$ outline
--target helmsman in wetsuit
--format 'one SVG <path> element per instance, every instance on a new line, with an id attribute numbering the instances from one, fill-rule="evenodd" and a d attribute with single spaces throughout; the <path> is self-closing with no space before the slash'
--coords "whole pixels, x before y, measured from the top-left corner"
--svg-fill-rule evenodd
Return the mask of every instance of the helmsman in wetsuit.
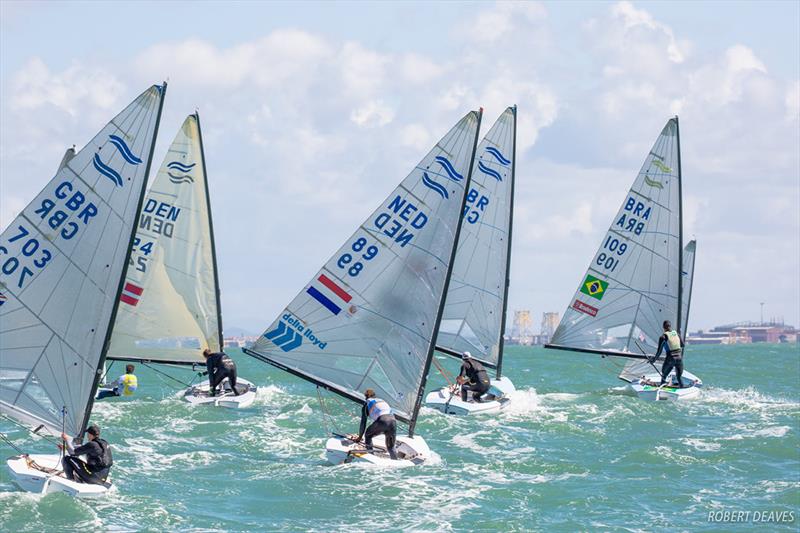
<path id="1" fill-rule="evenodd" d="M 670 321 L 663 321 L 663 328 L 665 332 L 659 339 L 658 349 L 655 355 L 656 360 L 663 350 L 667 350 L 661 373 L 661 385 L 664 385 L 667 377 L 674 367 L 679 387 L 684 388 L 682 380 L 683 366 L 682 351 L 684 344 L 679 333 L 672 329 Z"/>
<path id="2" fill-rule="evenodd" d="M 463 352 L 461 370 L 457 379 L 458 383 L 461 384 L 461 398 L 463 402 L 468 402 L 468 392 L 472 390 L 472 399 L 476 402 L 481 402 L 480 397 L 488 391 L 490 387 L 490 379 L 484 367 L 477 361 L 472 358 L 470 352 Z"/>
<path id="3" fill-rule="evenodd" d="M 385 435 L 385 440 L 386 448 L 392 460 L 397 459 L 395 448 L 396 436 L 396 420 L 388 403 L 381 399 L 377 398 L 373 389 L 367 389 L 364 394 L 366 400 L 362 409 L 362 414 L 358 436 L 353 441 L 358 442 L 364 437 L 365 443 L 367 450 L 373 450 L 372 439 L 376 436 L 381 434 Z M 374 422 L 367 428 L 366 425 L 369 418 Z"/>
<path id="4" fill-rule="evenodd" d="M 206 360 L 207 374 L 209 379 L 210 389 L 209 393 L 212 397 L 216 395 L 216 389 L 227 376 L 234 395 L 239 395 L 236 385 L 237 377 L 236 364 L 223 352 L 211 353 L 210 349 L 206 348 L 203 352 L 203 355 Z"/>
<path id="5" fill-rule="evenodd" d="M 62 433 L 61 437 L 66 444 L 66 454 L 63 460 L 63 467 L 66 478 L 78 482 L 92 484 L 103 484 L 108 477 L 113 461 L 111 452 L 108 442 L 100 438 L 100 428 L 95 425 L 87 427 L 86 434 L 88 442 L 74 449 L 70 437 Z M 87 456 L 87 462 L 80 459 L 81 454 Z M 65 449 L 64 445 L 58 444 L 59 449 Z"/>

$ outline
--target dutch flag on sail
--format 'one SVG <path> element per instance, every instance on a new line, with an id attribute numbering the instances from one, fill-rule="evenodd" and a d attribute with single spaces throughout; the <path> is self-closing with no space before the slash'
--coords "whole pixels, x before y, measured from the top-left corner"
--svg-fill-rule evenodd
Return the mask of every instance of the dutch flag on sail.
<path id="1" fill-rule="evenodd" d="M 122 292 L 120 296 L 120 301 L 129 305 L 133 306 L 137 305 L 143 291 L 143 288 L 133 284 L 134 283 L 126 282 Z"/>
<path id="2" fill-rule="evenodd" d="M 2 306 L 6 303 L 7 299 L 7 298 L 4 294 L 0 292 L 0 306 Z"/>
<path id="3" fill-rule="evenodd" d="M 341 287 L 324 274 L 321 274 L 308 288 L 306 292 L 336 316 L 342 311 L 341 302 L 346 303 L 351 302 L 352 296 Z"/>

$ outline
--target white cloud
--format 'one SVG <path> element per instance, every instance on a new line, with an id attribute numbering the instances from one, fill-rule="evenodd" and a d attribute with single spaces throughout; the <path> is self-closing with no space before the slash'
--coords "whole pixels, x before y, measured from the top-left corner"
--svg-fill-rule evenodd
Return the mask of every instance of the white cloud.
<path id="1" fill-rule="evenodd" d="M 494 42 L 508 36 L 527 24 L 540 22 L 547 18 L 547 11 L 542 3 L 529 1 L 498 1 L 490 7 L 479 10 L 477 14 L 463 26 L 461 31 L 469 39 L 486 43 Z"/>
<path id="2" fill-rule="evenodd" d="M 350 120 L 362 127 L 372 128 L 373 127 L 381 127 L 391 123 L 395 115 L 394 110 L 389 107 L 381 100 L 371 100 L 364 105 L 352 111 L 350 115 Z"/>

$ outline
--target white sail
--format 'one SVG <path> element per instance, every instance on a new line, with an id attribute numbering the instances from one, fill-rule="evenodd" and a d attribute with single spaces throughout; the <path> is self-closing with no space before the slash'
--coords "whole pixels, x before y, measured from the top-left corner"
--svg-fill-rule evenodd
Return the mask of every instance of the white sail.
<path id="1" fill-rule="evenodd" d="M 493 367 L 499 363 L 506 304 L 514 178 L 515 153 L 516 107 L 509 107 L 498 119 L 481 142 L 477 150 L 466 207 L 440 329 L 436 345 L 458 352 L 470 351 L 472 356 Z"/>
<path id="2" fill-rule="evenodd" d="M 134 229 L 134 223 L 142 201 L 165 90 L 165 86 L 154 86 L 143 93 L 110 122 L 80 151 L 70 159 L 0 236 L 0 412 L 54 434 L 61 434 L 62 424 L 68 434 L 78 437 L 85 429 L 106 349 Z"/>
<path id="3" fill-rule="evenodd" d="M 551 341 L 550 347 L 609 352 L 654 353 L 664 320 L 676 321 L 678 314 L 680 255 L 681 249 L 679 147 L 677 118 L 668 121 L 646 158 L 643 166 L 622 204 L 571 301 Z M 593 183 L 592 189 L 603 186 Z"/>
<path id="4" fill-rule="evenodd" d="M 138 360 L 175 363 L 204 363 L 200 349 L 208 347 L 215 351 L 221 349 L 221 327 L 210 211 L 203 151 L 198 115 L 189 115 L 178 132 L 147 195 L 141 212 L 108 354 L 108 359 Z"/>
<path id="5" fill-rule="evenodd" d="M 683 258 L 684 267 L 682 280 L 683 286 L 682 308 L 683 310 L 681 316 L 682 324 L 679 330 L 683 339 L 687 336 L 688 318 L 691 300 L 693 281 L 695 259 L 696 241 L 692 240 L 684 249 Z M 632 361 L 628 362 L 620 373 L 619 378 L 629 382 L 637 380 L 650 373 L 655 369 L 659 371 L 663 362 L 665 355 L 664 353 L 652 364 L 646 361 Z"/>
<path id="6" fill-rule="evenodd" d="M 415 418 L 441 315 L 443 300 L 459 230 L 480 121 L 480 113 L 470 112 L 447 133 L 375 211 L 365 221 L 281 313 L 248 353 L 357 401 L 361 400 L 364 389 L 371 388 L 391 405 L 400 419 L 410 421 Z"/>

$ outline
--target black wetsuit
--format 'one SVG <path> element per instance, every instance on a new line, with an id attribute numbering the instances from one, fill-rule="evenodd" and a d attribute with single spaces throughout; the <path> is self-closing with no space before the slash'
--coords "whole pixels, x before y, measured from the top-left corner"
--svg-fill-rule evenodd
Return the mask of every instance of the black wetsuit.
<path id="1" fill-rule="evenodd" d="M 468 382 L 461 385 L 461 395 L 462 401 L 467 402 L 468 391 L 472 391 L 473 401 L 480 402 L 480 397 L 490 389 L 490 379 L 484 367 L 478 361 L 471 359 L 463 360 L 459 376 L 468 378 Z"/>
<path id="2" fill-rule="evenodd" d="M 66 477 L 79 482 L 91 484 L 103 484 L 108 476 L 113 461 L 109 444 L 103 439 L 96 438 L 75 449 L 68 443 L 67 452 L 63 460 L 63 466 Z M 79 455 L 86 455 L 87 461 L 80 460 Z"/>
<path id="3" fill-rule="evenodd" d="M 397 459 L 395 448 L 396 440 L 396 420 L 393 414 L 382 415 L 367 428 L 366 425 L 369 418 L 369 414 L 366 402 L 362 409 L 362 413 L 359 431 L 359 437 L 364 437 L 366 448 L 372 451 L 372 439 L 376 436 L 381 434 L 385 435 L 385 443 L 391 459 Z"/>
<path id="4" fill-rule="evenodd" d="M 681 337 L 681 349 L 670 351 L 668 348 L 667 334 L 665 332 L 659 339 L 659 345 L 656 354 L 656 359 L 663 351 L 667 351 L 661 372 L 661 386 L 665 383 L 667 377 L 674 367 L 679 387 L 684 388 L 682 380 L 683 367 L 682 350 L 684 342 Z"/>
<path id="5" fill-rule="evenodd" d="M 227 376 L 234 395 L 240 394 L 236 386 L 237 376 L 236 366 L 233 360 L 228 357 L 225 353 L 221 352 L 211 354 L 207 359 L 206 363 L 209 380 L 211 396 L 216 394 L 216 389 Z"/>

